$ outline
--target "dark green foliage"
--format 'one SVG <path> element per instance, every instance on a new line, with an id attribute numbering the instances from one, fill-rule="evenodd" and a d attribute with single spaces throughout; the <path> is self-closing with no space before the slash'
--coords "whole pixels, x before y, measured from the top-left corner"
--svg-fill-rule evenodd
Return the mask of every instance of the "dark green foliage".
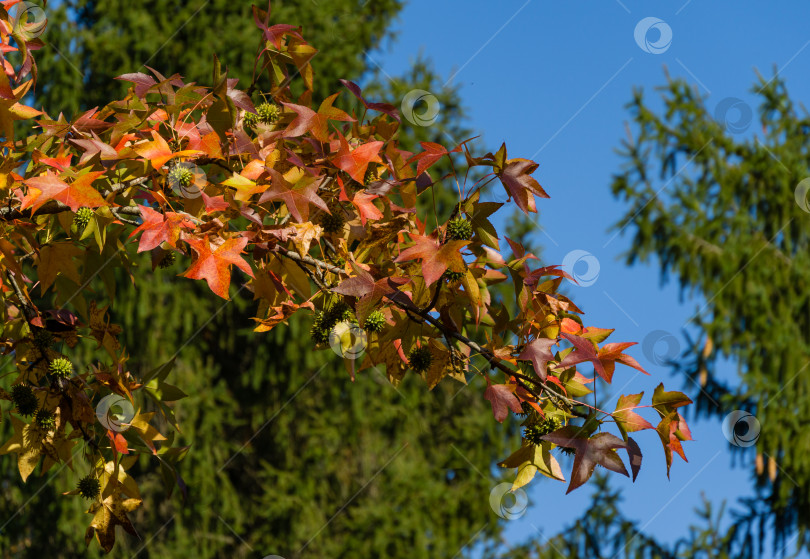
<path id="1" fill-rule="evenodd" d="M 53 117 L 62 112 L 71 117 L 81 110 L 104 106 L 112 99 L 121 97 L 130 85 L 113 79 L 122 74 L 139 71 L 148 72 L 144 65 L 154 68 L 167 77 L 177 72 L 188 82 L 212 86 L 212 54 L 217 52 L 230 78 L 237 78 L 243 90 L 250 85 L 260 35 L 253 21 L 251 4 L 267 9 L 267 2 L 211 0 L 204 4 L 150 0 L 135 3 L 118 1 L 66 0 L 48 7 L 48 28 L 43 38 L 46 43 L 37 60 L 40 73 L 47 80 L 37 92 L 36 107 L 42 105 Z M 319 50 L 312 62 L 316 75 L 316 98 L 322 99 L 341 88 L 338 79 L 358 77 L 366 68 L 365 54 L 374 50 L 388 33 L 388 26 L 403 6 L 399 0 L 333 0 L 326 2 L 273 1 L 270 24 L 302 25 L 304 37 Z M 268 91 L 272 85 L 264 75 L 258 83 L 259 91 Z M 113 50 L 109 45 L 127 45 Z"/>
<path id="2" fill-rule="evenodd" d="M 12 387 L 11 396 L 18 413 L 23 416 L 29 416 L 35 413 L 38 407 L 38 402 L 32 387 L 24 384 L 18 384 Z"/>
<path id="3" fill-rule="evenodd" d="M 73 371 L 73 366 L 70 360 L 62 356 L 51 361 L 49 365 L 49 370 L 50 374 L 60 377 L 69 377 Z"/>
<path id="4" fill-rule="evenodd" d="M 463 217 L 458 217 L 449 221 L 447 227 L 447 235 L 449 239 L 456 240 L 468 240 L 472 238 L 473 230 L 471 222 L 467 219 Z"/>
<path id="5" fill-rule="evenodd" d="M 384 315 L 382 311 L 378 310 L 374 310 L 367 316 L 365 322 L 363 326 L 364 330 L 371 332 L 381 332 L 384 328 L 386 324 L 386 320 Z"/>
<path id="6" fill-rule="evenodd" d="M 93 210 L 88 207 L 80 207 L 74 215 L 73 222 L 76 226 L 79 231 L 83 230 L 87 226 L 91 219 L 94 214 Z"/>
<path id="7" fill-rule="evenodd" d="M 663 280 L 674 274 L 683 290 L 704 297 L 691 322 L 698 341 L 687 340 L 685 355 L 673 366 L 684 378 L 699 413 L 723 418 L 731 409 L 747 410 L 755 415 L 762 429 L 755 448 L 731 447 L 735 451 L 755 452 L 778 461 L 779 467 L 773 479 L 763 468 L 755 474 L 763 526 L 775 526 L 774 546 L 780 547 L 790 535 L 799 530 L 799 542 L 808 545 L 806 528 L 810 527 L 810 448 L 804 419 L 810 415 L 810 375 L 804 374 L 810 356 L 810 215 L 801 181 L 810 175 L 810 117 L 789 98 L 784 82 L 778 76 L 768 81 L 761 77 L 752 89 L 759 99 L 756 138 L 732 133 L 712 117 L 712 109 L 694 88 L 681 81 L 672 81 L 663 89 L 664 106 L 660 115 L 652 111 L 639 90 L 629 105 L 634 121 L 633 139 L 623 144 L 624 170 L 613 179 L 613 194 L 627 202 L 627 212 L 615 227 L 635 232 L 627 262 L 659 260 Z M 717 364 L 728 359 L 737 364 L 740 377 L 739 387 L 730 388 L 716 378 Z"/>
<path id="8" fill-rule="evenodd" d="M 89 475 L 80 480 L 77 486 L 80 495 L 85 498 L 93 500 L 97 498 L 100 492 L 100 482 L 96 477 Z"/>
<path id="9" fill-rule="evenodd" d="M 428 347 L 424 346 L 419 346 L 411 349 L 408 355 L 409 366 L 416 372 L 423 372 L 429 369 L 432 361 L 432 356 Z"/>

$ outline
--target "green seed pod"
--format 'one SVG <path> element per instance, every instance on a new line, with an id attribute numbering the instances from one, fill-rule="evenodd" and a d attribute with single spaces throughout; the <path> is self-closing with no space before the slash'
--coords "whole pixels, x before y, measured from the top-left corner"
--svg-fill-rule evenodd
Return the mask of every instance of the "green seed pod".
<path id="1" fill-rule="evenodd" d="M 379 310 L 373 310 L 366 318 L 363 328 L 366 332 L 381 332 L 384 328 L 386 324 L 385 314 Z"/>
<path id="2" fill-rule="evenodd" d="M 73 372 L 73 368 L 72 363 L 68 359 L 63 357 L 59 357 L 50 362 L 49 368 L 49 372 L 53 375 L 66 378 L 70 376 Z"/>
<path id="3" fill-rule="evenodd" d="M 253 113 L 246 111 L 243 117 L 243 129 L 248 130 L 252 130 L 256 125 L 259 121 L 259 116 L 255 113 Z"/>
<path id="4" fill-rule="evenodd" d="M 364 186 L 368 186 L 375 181 L 379 180 L 379 174 L 378 176 L 376 165 L 372 163 L 368 165 L 367 169 L 364 175 Z"/>
<path id="5" fill-rule="evenodd" d="M 562 421 L 557 417 L 548 417 L 533 425 L 526 427 L 524 431 L 524 438 L 531 443 L 535 445 L 539 445 L 543 442 L 542 437 L 558 429 L 562 425 Z"/>
<path id="6" fill-rule="evenodd" d="M 447 226 L 447 236 L 453 240 L 471 240 L 473 233 L 473 229 L 470 221 L 463 217 L 457 217 L 450 221 Z"/>
<path id="7" fill-rule="evenodd" d="M 95 499 L 99 496 L 101 487 L 99 480 L 91 475 L 88 475 L 80 480 L 77 487 L 80 495 L 87 499 Z"/>
<path id="8" fill-rule="evenodd" d="M 460 281 L 464 277 L 465 273 L 463 272 L 458 272 L 447 270 L 443 273 L 442 277 L 448 280 L 449 283 L 455 283 Z"/>
<path id="9" fill-rule="evenodd" d="M 408 357 L 409 365 L 415 372 L 423 372 L 429 369 L 432 361 L 432 356 L 429 349 L 423 345 L 419 347 L 415 347 L 410 351 Z"/>
<path id="10" fill-rule="evenodd" d="M 281 110 L 279 106 L 271 103 L 262 103 L 257 109 L 258 118 L 265 124 L 270 124 L 276 122 L 281 115 Z"/>
<path id="11" fill-rule="evenodd" d="M 76 226 L 77 232 L 82 231 L 89 223 L 94 214 L 93 210 L 88 207 L 80 207 L 74 215 L 73 222 Z"/>
<path id="12" fill-rule="evenodd" d="M 173 166 L 169 172 L 168 177 L 170 185 L 178 185 L 182 188 L 186 188 L 191 185 L 194 179 L 194 174 L 192 170 L 186 167 L 178 166 Z"/>
<path id="13" fill-rule="evenodd" d="M 36 396 L 32 387 L 25 384 L 18 384 L 12 387 L 12 401 L 15 405 L 18 413 L 23 416 L 31 416 L 37 411 L 38 403 Z"/>

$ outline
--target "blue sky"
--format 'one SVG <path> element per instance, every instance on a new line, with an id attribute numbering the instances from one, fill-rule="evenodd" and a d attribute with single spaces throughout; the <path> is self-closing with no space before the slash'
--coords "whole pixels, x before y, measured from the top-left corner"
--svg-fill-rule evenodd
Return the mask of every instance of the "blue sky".
<path id="1" fill-rule="evenodd" d="M 617 328 L 611 341 L 639 341 L 631 352 L 652 375 L 648 379 L 625 367 L 616 371 L 615 389 L 632 380 L 632 390 L 644 389 L 648 395 L 662 380 L 669 389 L 682 389 L 681 381 L 644 355 L 640 343 L 657 330 L 672 333 L 682 342 L 680 332 L 702 301 L 691 299 L 681 302 L 675 285 L 661 286 L 657 265 L 626 267 L 619 257 L 628 248 L 630 235 L 616 237 L 607 230 L 627 209 L 608 192 L 612 174 L 619 170 L 621 161 L 616 152 L 629 116 L 625 108 L 634 86 L 643 87 L 650 101 L 659 98 L 652 88 L 665 83 L 664 66 L 673 77 L 682 77 L 699 87 L 712 111 L 727 98 L 737 98 L 755 108 L 757 102 L 749 91 L 756 78 L 755 69 L 770 78 L 777 67 L 795 100 L 807 99 L 810 92 L 810 30 L 804 22 L 810 6 L 800 1 L 779 2 L 680 0 L 674 2 L 619 0 L 595 2 L 502 1 L 431 2 L 420 0 L 409 2 L 396 26 L 397 39 L 383 51 L 370 54 L 370 58 L 392 77 L 404 72 L 420 51 L 432 59 L 439 74 L 460 85 L 472 128 L 482 133 L 485 148 L 494 150 L 505 140 L 510 157 L 530 157 L 541 164 L 535 175 L 552 198 L 539 202 L 544 263 L 562 263 L 572 250 L 588 251 L 599 265 L 598 276 L 590 286 L 569 288 L 590 325 Z M 611 480 L 624 494 L 623 511 L 647 531 L 669 543 L 685 534 L 704 493 L 714 503 L 751 495 L 750 470 L 753 450 L 745 455 L 749 465 L 732 467 L 731 453 L 718 421 L 691 421 L 694 442 L 685 445 L 689 464 L 676 459 L 668 482 L 662 450 L 654 432 L 645 432 L 638 437 L 646 456 L 636 484 L 614 474 Z M 507 538 L 516 542 L 541 531 L 550 536 L 578 516 L 588 503 L 589 491 L 586 487 L 564 497 L 566 484 L 543 480 L 529 490 L 530 503 L 554 502 L 555 515 L 531 507 L 525 516 L 508 523 Z M 644 36 L 651 46 L 646 53 L 635 40 L 634 29 L 646 16 L 663 20 L 664 37 L 653 28 Z M 580 262 L 574 271 L 590 273 L 587 262 Z M 755 123 L 740 134 L 755 135 Z M 731 379 L 735 370 L 730 364 L 724 373 Z M 730 112 L 729 119 L 736 122 L 741 113 Z M 658 352 L 666 352 L 666 344 L 655 347 Z M 666 25 L 672 33 L 667 47 Z"/>

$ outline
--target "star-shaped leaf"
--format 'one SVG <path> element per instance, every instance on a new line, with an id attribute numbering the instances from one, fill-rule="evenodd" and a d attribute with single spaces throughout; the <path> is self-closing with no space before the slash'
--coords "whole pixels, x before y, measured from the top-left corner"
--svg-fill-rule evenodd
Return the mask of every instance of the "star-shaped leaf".
<path id="1" fill-rule="evenodd" d="M 128 533 L 135 536 L 139 535 L 126 514 L 138 508 L 142 504 L 142 499 L 126 498 L 118 491 L 110 495 L 101 502 L 94 502 L 87 512 L 94 515 L 85 535 L 85 540 L 88 545 L 90 540 L 95 535 L 101 547 L 109 554 L 115 543 L 115 526 L 120 526 Z"/>
<path id="2" fill-rule="evenodd" d="M 520 158 L 507 160 L 503 168 L 498 175 L 507 192 L 514 200 L 517 206 L 525 213 L 536 212 L 535 195 L 544 198 L 550 198 L 536 180 L 530 176 L 539 166 L 536 162 Z"/>
<path id="3" fill-rule="evenodd" d="M 194 279 L 205 279 L 213 292 L 225 299 L 229 299 L 228 289 L 230 285 L 230 266 L 235 265 L 251 277 L 254 275 L 249 265 L 240 255 L 249 241 L 244 237 L 238 237 L 227 240 L 213 250 L 207 238 L 199 239 L 188 237 L 184 239 L 197 254 L 197 258 L 189 268 L 181 275 Z"/>
<path id="4" fill-rule="evenodd" d="M 598 464 L 610 470 L 630 477 L 621 459 L 616 452 L 616 448 L 626 448 L 627 444 L 617 437 L 609 433 L 599 433 L 590 438 L 582 432 L 581 427 L 573 426 L 566 426 L 540 438 L 563 447 L 573 448 L 576 452 L 569 486 L 567 492 L 568 493 L 587 482 Z"/>
<path id="5" fill-rule="evenodd" d="M 440 278 L 446 270 L 462 271 L 466 268 L 460 250 L 470 242 L 454 240 L 441 245 L 435 238 L 412 233 L 411 236 L 416 245 L 403 250 L 393 262 L 399 262 L 421 258 L 423 275 L 427 286 L 431 285 Z"/>
<path id="6" fill-rule="evenodd" d="M 363 185 L 365 176 L 368 166 L 371 162 L 383 163 L 379 156 L 379 152 L 385 142 L 380 141 L 371 141 L 360 145 L 352 150 L 346 138 L 340 135 L 340 148 L 338 152 L 331 160 L 336 167 L 346 172 L 357 182 Z"/>
<path id="7" fill-rule="evenodd" d="M 490 401 L 494 417 L 497 421 L 502 423 L 508 415 L 508 410 L 512 410 L 515 413 L 522 413 L 522 408 L 519 400 L 515 395 L 516 385 L 504 384 L 500 384 L 492 385 L 490 384 L 485 391 L 484 398 Z"/>
<path id="8" fill-rule="evenodd" d="M 48 172 L 43 175 L 24 180 L 24 184 L 35 191 L 30 190 L 21 203 L 21 209 L 24 210 L 31 206 L 33 213 L 49 200 L 55 200 L 69 206 L 74 212 L 83 206 L 94 208 L 107 204 L 103 197 L 92 185 L 93 181 L 103 174 L 103 171 L 85 173 L 69 184 L 61 179 L 54 173 Z"/>
<path id="9" fill-rule="evenodd" d="M 554 355 L 549 349 L 558 342 L 556 339 L 548 339 L 540 338 L 534 340 L 527 345 L 518 357 L 519 360 L 527 360 L 533 363 L 535 372 L 542 381 L 545 381 L 547 377 L 547 362 L 554 360 Z"/>
<path id="10" fill-rule="evenodd" d="M 303 177 L 294 185 L 290 183 L 279 173 L 272 169 L 268 169 L 272 179 L 272 184 L 262 195 L 258 201 L 259 205 L 267 201 L 280 200 L 284 202 L 293 218 L 299 222 L 309 221 L 309 208 L 310 204 L 329 212 L 328 206 L 317 194 L 318 187 L 321 182 L 308 176 Z"/>
<path id="11" fill-rule="evenodd" d="M 181 233 L 181 228 L 193 229 L 194 225 L 191 221 L 179 214 L 167 211 L 164 215 L 146 206 L 139 206 L 143 223 L 130 233 L 130 238 L 142 232 L 137 253 L 154 249 L 164 241 L 175 248 Z"/>

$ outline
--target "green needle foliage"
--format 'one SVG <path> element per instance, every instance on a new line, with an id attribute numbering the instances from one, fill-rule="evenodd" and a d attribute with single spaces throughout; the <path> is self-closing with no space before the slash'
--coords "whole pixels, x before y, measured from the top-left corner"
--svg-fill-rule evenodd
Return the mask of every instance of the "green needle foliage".
<path id="1" fill-rule="evenodd" d="M 736 408 L 754 413 L 762 429 L 754 448 L 733 448 L 744 453 L 752 467 L 766 521 L 773 522 L 776 547 L 798 530 L 800 545 L 807 545 L 806 529 L 810 523 L 810 447 L 805 418 L 810 417 L 810 375 L 805 373 L 810 360 L 810 214 L 801 181 L 810 175 L 810 145 L 807 141 L 810 118 L 791 101 L 784 83 L 778 76 L 768 81 L 760 77 L 752 90 L 760 100 L 748 135 L 741 134 L 745 122 L 735 122 L 733 127 L 715 119 L 705 100 L 682 80 L 671 81 L 662 89 L 664 106 L 660 113 L 653 111 L 640 90 L 629 105 L 634 121 L 633 137 L 623 143 L 624 170 L 613 179 L 613 194 L 627 202 L 627 213 L 615 226 L 635 232 L 627 263 L 649 261 L 654 255 L 661 264 L 662 279 L 674 274 L 684 292 L 699 295 L 699 307 L 690 324 L 698 331 L 698 342 L 689 341 L 685 357 L 673 367 L 683 375 L 700 412 L 722 418 Z M 740 383 L 732 388 L 716 379 L 717 364 L 727 359 L 737 364 Z"/>

